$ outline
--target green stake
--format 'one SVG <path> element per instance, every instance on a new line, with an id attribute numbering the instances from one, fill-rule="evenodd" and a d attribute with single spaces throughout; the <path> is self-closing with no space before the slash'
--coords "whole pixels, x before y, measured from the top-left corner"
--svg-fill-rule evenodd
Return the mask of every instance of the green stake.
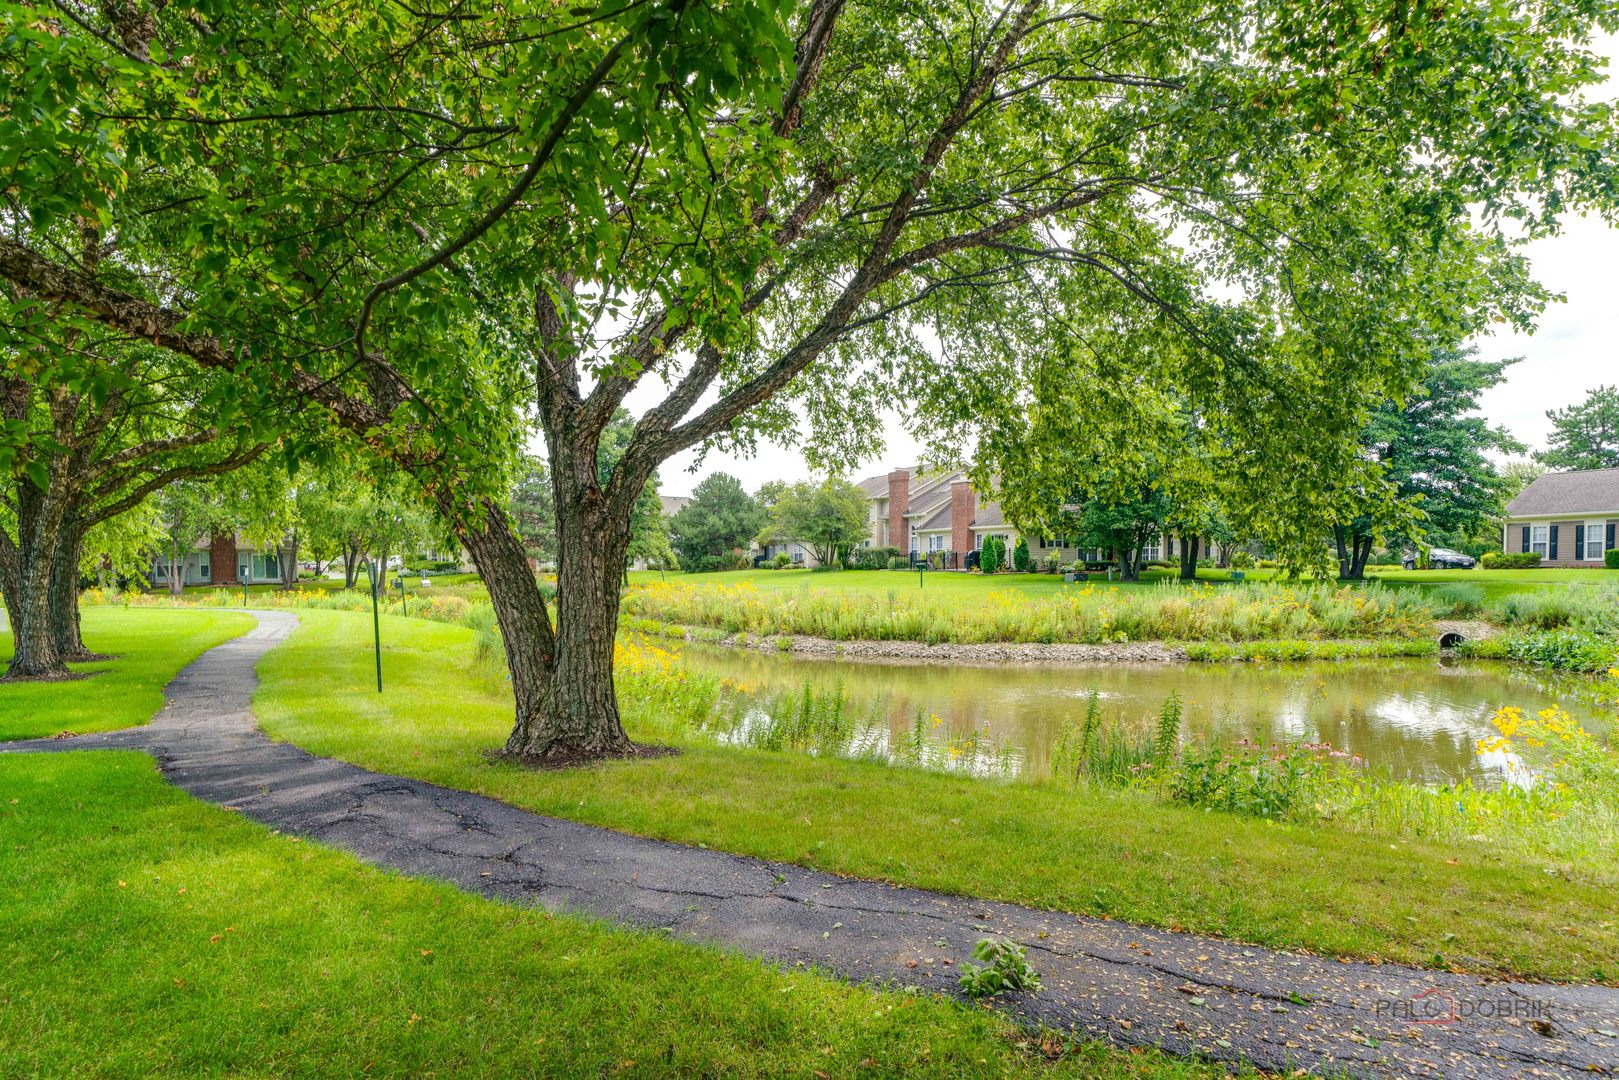
<path id="1" fill-rule="evenodd" d="M 378 692 L 382 693 L 382 673 L 380 657 L 380 622 L 378 610 L 377 570 L 375 560 L 367 560 L 367 567 L 370 581 L 373 606 L 374 645 L 377 685 Z"/>

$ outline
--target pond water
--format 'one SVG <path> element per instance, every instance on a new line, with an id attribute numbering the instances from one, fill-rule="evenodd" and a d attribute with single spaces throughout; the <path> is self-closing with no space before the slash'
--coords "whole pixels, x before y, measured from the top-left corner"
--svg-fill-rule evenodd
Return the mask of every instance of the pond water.
<path id="1" fill-rule="evenodd" d="M 851 713 L 870 729 L 870 738 L 897 744 L 909 736 L 919 714 L 930 739 L 943 744 L 969 739 L 1022 769 L 1042 772 L 1065 719 L 1079 720 L 1094 689 L 1109 720 L 1149 730 L 1169 693 L 1178 693 L 1184 705 L 1185 731 L 1193 739 L 1322 742 L 1365 759 L 1369 767 L 1387 775 L 1427 783 L 1472 782 L 1495 786 L 1507 775 L 1508 761 L 1499 755 L 1481 759 L 1476 740 L 1495 733 L 1489 719 L 1500 705 L 1514 704 L 1527 713 L 1558 703 L 1593 732 L 1608 729 L 1602 708 L 1590 701 L 1586 680 L 1494 662 L 1428 659 L 1282 664 L 1229 663 L 981 666 L 825 660 L 712 646 L 688 645 L 681 651 L 687 668 L 732 679 L 753 703 L 802 692 L 807 683 L 823 694 L 841 688 Z"/>

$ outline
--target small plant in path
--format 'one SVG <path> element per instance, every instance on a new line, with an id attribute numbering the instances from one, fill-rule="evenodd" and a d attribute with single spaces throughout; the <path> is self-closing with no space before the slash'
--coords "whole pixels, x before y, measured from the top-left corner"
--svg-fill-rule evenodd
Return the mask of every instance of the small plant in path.
<path id="1" fill-rule="evenodd" d="M 1025 948 L 1011 941 L 985 938 L 979 940 L 973 949 L 972 958 L 979 963 L 963 963 L 959 982 L 960 988 L 967 997 L 974 999 L 991 996 L 1007 990 L 1037 992 L 1040 988 L 1040 978 L 1027 962 Z"/>

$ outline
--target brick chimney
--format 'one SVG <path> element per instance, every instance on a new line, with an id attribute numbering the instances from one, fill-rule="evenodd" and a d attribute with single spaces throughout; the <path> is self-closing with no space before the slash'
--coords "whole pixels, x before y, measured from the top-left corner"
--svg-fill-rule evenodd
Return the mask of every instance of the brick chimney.
<path id="1" fill-rule="evenodd" d="M 216 585 L 232 585 L 238 583 L 237 568 L 238 550 L 234 534 L 226 533 L 216 533 L 210 537 L 210 583 Z"/>
<path id="2" fill-rule="evenodd" d="M 888 473 L 889 533 L 888 546 L 897 548 L 903 552 L 909 552 L 909 535 L 904 516 L 909 508 L 909 486 L 910 470 L 900 469 Z"/>
<path id="3" fill-rule="evenodd" d="M 951 547 L 957 554 L 959 567 L 965 557 L 965 553 L 973 549 L 973 536 L 970 527 L 977 510 L 977 498 L 968 480 L 957 480 L 951 484 Z"/>

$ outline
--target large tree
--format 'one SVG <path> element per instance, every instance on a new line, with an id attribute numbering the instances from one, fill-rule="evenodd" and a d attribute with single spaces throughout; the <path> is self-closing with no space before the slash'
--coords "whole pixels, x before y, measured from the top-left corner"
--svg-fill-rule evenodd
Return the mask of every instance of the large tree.
<path id="1" fill-rule="evenodd" d="M 218 395 L 221 381 L 214 373 L 199 371 L 167 352 L 96 330 L 58 335 L 31 312 L 28 317 L 0 326 L 0 425 L 8 435 L 0 451 L 0 584 L 15 645 L 5 678 L 59 678 L 68 674 L 67 662 L 97 658 L 83 643 L 77 603 L 86 539 L 140 505 L 149 496 L 176 482 L 226 473 L 257 461 L 268 447 Z"/>
<path id="2" fill-rule="evenodd" d="M 1565 208 L 1598 205 L 1611 187 L 1611 122 L 1579 97 L 1598 69 L 1585 47 L 1594 13 L 1564 4 L 1314 7 L 1285 3 L 1068 6 L 1043 0 L 1001 6 L 812 0 L 786 16 L 769 2 L 696 5 L 670 0 L 578 11 L 512 4 L 490 12 L 365 7 L 113 8 L 61 18 L 24 9 L 5 45 L 4 190 L 18 228 L 0 243 L 0 276 L 15 290 L 235 375 L 247 394 L 320 411 L 414 475 L 478 561 L 500 618 L 518 707 L 509 750 L 556 758 L 627 751 L 610 680 L 614 618 L 635 503 L 660 462 L 698 444 L 807 433 L 812 458 L 872 448 L 877 409 L 904 396 L 946 424 L 1025 415 L 1029 399 L 997 400 L 996 352 L 966 347 L 973 334 L 1015 339 L 1029 327 L 1027 296 L 1064 295 L 1091 305 L 1082 330 L 1101 322 L 1103 302 L 1128 296 L 1184 346 L 1168 378 L 1273 437 L 1245 442 L 1254 471 L 1278 448 L 1278 481 L 1253 486 L 1254 516 L 1280 522 L 1307 517 L 1313 469 L 1296 469 L 1303 428 L 1329 466 L 1375 400 L 1401 390 L 1416 371 L 1419 341 L 1456 339 L 1490 316 L 1525 321 L 1538 298 L 1494 227 L 1503 214 L 1546 228 Z M 504 472 L 522 440 L 511 404 L 528 393 L 550 456 L 560 564 L 555 626 L 502 507 Z M 94 213 L 132 240 L 114 266 L 85 267 L 56 237 L 71 214 Z M 594 466 L 602 431 L 632 389 L 664 384 L 605 481 Z M 1122 385 L 1132 356 L 1113 354 L 1102 378 Z M 1215 302 L 1199 285 L 1211 275 L 1242 302 Z"/>
<path id="3" fill-rule="evenodd" d="M 689 572 L 702 572 L 722 569 L 728 566 L 733 552 L 746 550 L 766 521 L 766 513 L 735 477 L 723 472 L 715 472 L 697 484 L 690 501 L 669 520 L 669 530 L 682 567 Z"/>
<path id="4" fill-rule="evenodd" d="M 857 545 L 868 533 L 868 504 L 865 494 L 852 483 L 837 477 L 829 477 L 819 483 L 808 481 L 786 484 L 771 492 L 769 535 L 780 540 L 797 541 L 809 547 L 818 563 L 824 566 L 834 565 L 840 553 Z"/>
<path id="5" fill-rule="evenodd" d="M 1619 468 L 1619 386 L 1599 386 L 1590 392 L 1583 402 L 1560 409 L 1549 410 L 1546 414 L 1554 428 L 1548 437 L 1548 449 L 1535 455 L 1537 461 L 1551 469 L 1574 470 Z"/>
<path id="6" fill-rule="evenodd" d="M 1517 359 L 1480 360 L 1473 350 L 1441 348 L 1432 353 L 1421 383 L 1404 402 L 1387 402 L 1375 412 L 1362 437 L 1363 454 L 1378 467 L 1356 512 L 1333 521 L 1333 534 L 1341 578 L 1360 580 L 1374 543 L 1416 543 L 1422 536 L 1471 534 L 1498 517 L 1504 505 L 1506 485 L 1491 455 L 1523 452 L 1525 448 L 1504 429 L 1477 415 L 1481 394 L 1504 381 L 1506 369 Z"/>

